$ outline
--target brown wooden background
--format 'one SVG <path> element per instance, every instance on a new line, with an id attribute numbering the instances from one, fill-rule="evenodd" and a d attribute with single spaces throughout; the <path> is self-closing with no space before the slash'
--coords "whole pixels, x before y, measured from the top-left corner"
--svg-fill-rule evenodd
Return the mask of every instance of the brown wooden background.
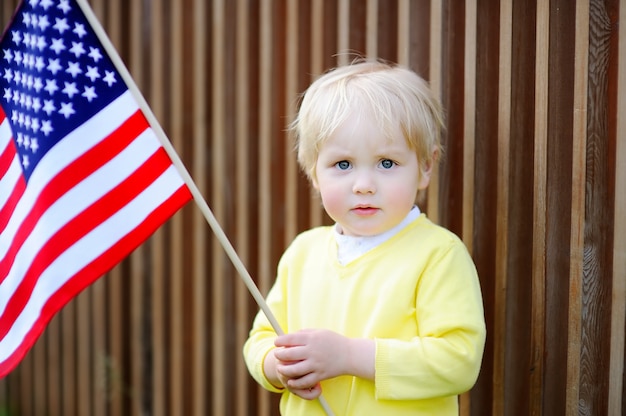
<path id="1" fill-rule="evenodd" d="M 474 390 L 462 397 L 462 415 L 626 415 L 625 383 L 626 277 L 626 24 L 625 0 L 299 0 L 90 0 L 92 6 L 157 117 L 263 294 L 270 287 L 280 253 L 299 230 L 328 221 L 298 168 L 283 130 L 294 110 L 294 102 L 314 76 L 357 53 L 408 64 L 430 81 L 447 109 L 446 158 L 422 205 L 431 218 L 459 234 L 472 252 L 481 277 L 489 335 L 481 374 Z M 195 205 L 189 204 L 125 261 L 64 308 L 20 366 L 0 383 L 0 415 L 276 415 L 277 398 L 259 390 L 245 370 L 240 350 L 257 307 Z M 2 27 L 9 19 L 18 0 L 2 0 L 0 10 Z"/>

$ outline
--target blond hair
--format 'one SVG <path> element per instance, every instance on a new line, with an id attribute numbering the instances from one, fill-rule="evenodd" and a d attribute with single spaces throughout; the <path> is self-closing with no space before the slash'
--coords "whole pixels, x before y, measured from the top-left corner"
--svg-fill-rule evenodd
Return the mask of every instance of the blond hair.
<path id="1" fill-rule="evenodd" d="M 315 178 L 315 167 L 320 147 L 347 118 L 356 111 L 365 111 L 373 115 L 381 130 L 389 135 L 399 127 L 407 142 L 408 147 L 415 151 L 420 165 L 423 169 L 427 169 L 438 161 L 441 150 L 441 134 L 444 124 L 444 118 L 441 106 L 426 81 L 409 69 L 396 65 L 370 60 L 359 60 L 347 65 L 335 68 L 315 80 L 304 93 L 296 116 L 290 127 L 290 131 L 295 140 L 299 165 L 311 180 Z"/>

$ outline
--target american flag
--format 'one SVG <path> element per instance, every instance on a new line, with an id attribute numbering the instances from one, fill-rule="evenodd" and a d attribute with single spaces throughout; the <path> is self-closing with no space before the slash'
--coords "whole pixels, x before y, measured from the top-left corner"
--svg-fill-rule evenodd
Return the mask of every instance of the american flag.
<path id="1" fill-rule="evenodd" d="M 75 0 L 28 0 L 21 3 L 0 42 L 0 252 L 0 378 L 9 373 L 30 349 L 54 314 L 82 290 L 113 267 L 144 241 L 192 197 L 190 192 L 113 62 Z"/>

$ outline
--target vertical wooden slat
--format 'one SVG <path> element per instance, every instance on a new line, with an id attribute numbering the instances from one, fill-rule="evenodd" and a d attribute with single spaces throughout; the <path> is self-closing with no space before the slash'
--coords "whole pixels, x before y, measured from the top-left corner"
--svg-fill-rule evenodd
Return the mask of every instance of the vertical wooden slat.
<path id="1" fill-rule="evenodd" d="M 25 416 L 35 415 L 35 409 L 33 401 L 33 395 L 32 395 L 34 376 L 34 367 L 32 354 L 28 353 L 24 358 L 17 369 L 19 373 L 18 381 L 20 384 L 21 393 L 19 402 L 20 412 Z"/>
<path id="2" fill-rule="evenodd" d="M 152 295 L 151 304 L 152 328 L 150 341 L 152 345 L 152 389 L 149 393 L 151 398 L 151 408 L 154 416 L 165 416 L 167 412 L 167 350 L 166 346 L 168 342 L 166 327 L 168 319 L 166 298 L 167 294 L 166 271 L 167 263 L 165 257 L 171 254 L 166 249 L 166 238 L 164 229 L 160 227 L 152 238 L 151 251 L 152 271 L 151 275 L 152 283 Z M 149 94 L 146 98 L 157 120 L 162 123 L 166 120 L 165 113 L 165 91 L 167 84 L 164 67 L 166 63 L 164 47 L 152 47 L 148 68 L 150 76 Z M 166 44 L 165 40 L 168 35 L 166 30 L 163 0 L 151 0 L 151 16 L 150 37 L 153 45 Z"/>
<path id="3" fill-rule="evenodd" d="M 400 65 L 410 66 L 411 45 L 410 41 L 411 13 L 410 15 L 411 5 L 410 0 L 399 0 L 398 4 L 397 23 L 397 41 L 398 47 L 397 54 L 398 58 L 397 60 Z"/>
<path id="4" fill-rule="evenodd" d="M 300 40 L 298 35 L 299 19 L 299 2 L 287 2 L 287 19 L 286 60 L 287 73 L 286 84 L 286 100 L 285 107 L 289 112 L 283 116 L 287 116 L 287 120 L 291 120 L 293 108 L 292 103 L 298 92 L 298 77 L 300 69 L 298 63 L 298 48 Z M 298 205 L 297 197 L 298 193 L 298 167 L 292 151 L 293 147 L 290 140 L 284 139 L 284 145 L 286 158 L 285 185 L 285 241 L 291 241 L 296 235 L 298 231 L 297 223 Z"/>
<path id="5" fill-rule="evenodd" d="M 170 384 L 167 392 L 169 396 L 169 410 L 167 414 L 185 414 L 184 369 L 184 348 L 183 344 L 184 334 L 184 301 L 183 297 L 184 273 L 184 225 L 182 215 L 177 215 L 172 218 L 172 235 L 170 257 L 171 255 L 169 287 L 170 291 L 169 342 L 169 367 L 168 371 Z M 169 85 L 171 132 L 170 140 L 179 155 L 183 155 L 185 142 L 184 137 L 183 80 L 183 66 L 184 60 L 183 53 L 184 33 L 182 11 L 184 4 L 178 1 L 170 3 L 170 17 L 169 24 L 171 29 L 169 55 L 170 61 Z"/>
<path id="6" fill-rule="evenodd" d="M 259 258 L 258 285 L 261 292 L 267 294 L 273 280 L 273 274 L 270 259 L 271 251 L 268 243 L 271 239 L 272 231 L 270 222 L 272 205 L 268 196 L 271 195 L 271 178 L 270 173 L 271 169 L 272 127 L 271 119 L 272 115 L 272 74 L 274 69 L 271 52 L 273 35 L 272 30 L 274 22 L 273 15 L 273 2 L 262 2 L 260 14 L 260 46 L 261 52 L 259 74 L 260 91 L 259 106 L 259 206 L 259 241 L 264 242 L 259 247 Z M 270 395 L 259 387 L 259 413 L 263 416 L 268 416 L 270 412 Z"/>
<path id="7" fill-rule="evenodd" d="M 207 241 L 207 224 L 200 210 L 194 208 L 193 251 L 193 308 L 192 383 L 192 415 L 204 415 L 208 413 L 206 392 L 209 390 L 207 370 L 207 351 L 208 335 L 206 318 L 207 301 L 206 297 L 207 289 L 208 264 L 205 260 Z M 194 182 L 202 195 L 207 195 L 207 179 L 206 175 L 207 155 L 205 148 L 209 132 L 207 126 L 207 85 L 211 79 L 207 77 L 206 58 L 207 45 L 206 26 L 206 2 L 202 0 L 193 0 L 193 72 L 195 91 L 193 95 L 193 174 Z M 224 377 L 217 361 L 213 367 L 213 374 L 218 377 Z M 214 272 L 212 281 L 223 280 L 222 275 Z M 213 68 L 222 67 L 216 59 Z M 215 109 L 217 115 L 221 115 L 218 109 Z M 216 13 L 215 17 L 219 19 L 220 15 Z M 223 379 L 218 385 L 224 385 Z M 217 394 L 221 391 L 216 389 Z M 219 134 L 224 132 L 214 132 Z"/>
<path id="8" fill-rule="evenodd" d="M 378 0 L 367 0 L 366 7 L 366 48 L 365 52 L 368 58 L 378 58 L 378 19 L 379 17 Z"/>
<path id="9" fill-rule="evenodd" d="M 131 414 L 141 414 L 147 411 L 144 407 L 144 368 L 152 364 L 144 362 L 145 357 L 144 353 L 145 345 L 144 335 L 147 323 L 143 314 L 146 295 L 147 271 L 145 267 L 146 253 L 144 246 L 140 246 L 129 256 L 130 274 L 128 283 L 130 299 L 129 312 L 130 316 L 126 317 L 129 321 L 130 375 L 129 380 L 132 392 L 131 401 Z M 141 0 L 130 0 L 129 5 L 129 38 L 127 39 L 129 51 L 127 62 L 128 69 L 141 92 L 143 86 L 143 59 L 142 52 L 143 48 L 142 35 L 143 26 L 142 21 L 143 13 Z"/>
<path id="10" fill-rule="evenodd" d="M 465 7 L 465 41 L 464 88 L 463 147 L 463 175 L 462 238 L 470 253 L 472 253 L 473 234 L 474 200 L 475 187 L 474 182 L 474 174 L 475 164 L 474 160 L 475 148 L 476 87 L 477 15 L 477 0 L 467 0 Z"/>
<path id="11" fill-rule="evenodd" d="M 226 41 L 225 26 L 225 5 L 223 0 L 215 0 L 213 4 L 212 37 L 213 42 L 212 71 L 213 92 L 212 97 L 212 124 L 211 139 L 212 157 L 211 161 L 212 183 L 212 204 L 215 215 L 218 221 L 223 222 L 225 201 L 224 195 L 225 173 L 225 137 L 226 132 L 225 119 L 225 70 L 224 65 Z M 224 310 L 225 306 L 224 292 L 225 288 L 224 280 L 224 271 L 225 265 L 223 251 L 219 245 L 215 244 L 212 255 L 212 299 L 211 328 L 215 337 L 223 337 L 226 330 Z M 225 357 L 224 342 L 214 342 L 212 350 L 213 371 L 212 378 L 213 399 L 212 408 L 212 414 L 226 414 L 226 404 L 224 400 L 225 393 L 223 381 L 225 377 L 223 364 Z"/>
<path id="12" fill-rule="evenodd" d="M 33 379 L 31 384 L 33 404 L 33 410 L 35 414 L 41 413 L 45 411 L 47 394 L 46 389 L 46 374 L 47 370 L 46 361 L 46 352 L 47 334 L 44 332 L 37 342 L 34 345 L 29 353 L 32 357 L 33 369 Z"/>
<path id="13" fill-rule="evenodd" d="M 493 336 L 494 340 L 492 410 L 493 415 L 504 414 L 504 375 L 506 366 L 505 359 L 505 343 L 507 276 L 508 241 L 509 217 L 509 190 L 511 122 L 511 76 L 512 46 L 512 21 L 513 15 L 512 0 L 502 0 L 500 7 L 499 60 L 498 101 L 498 115 L 497 188 L 496 249 L 494 300 Z"/>
<path id="14" fill-rule="evenodd" d="M 236 198 L 239 208 L 236 212 L 236 249 L 243 263 L 249 268 L 249 247 L 247 243 L 251 237 L 249 216 L 246 207 L 250 206 L 250 183 L 248 179 L 251 168 L 249 160 L 253 155 L 249 141 L 250 133 L 249 116 L 250 88 L 249 73 L 252 63 L 249 57 L 250 45 L 250 13 L 246 0 L 237 0 L 236 7 L 236 24 L 238 28 L 236 42 L 236 100 L 235 127 L 236 153 Z M 236 278 L 235 290 L 236 308 L 237 312 L 235 329 L 236 333 L 236 347 L 239 352 L 248 337 L 248 330 L 249 302 L 250 294 L 240 278 Z M 243 359 L 238 359 L 235 364 L 236 374 L 235 383 L 238 387 L 234 393 L 235 415 L 240 416 L 245 416 L 248 412 L 254 399 L 250 387 L 249 376 Z"/>
<path id="15" fill-rule="evenodd" d="M 585 228 L 586 144 L 587 140 L 587 113 L 589 37 L 589 3 L 584 1 L 576 1 L 576 25 L 574 83 L 573 135 L 572 174 L 572 199 L 570 255 L 568 341 L 567 364 L 566 413 L 575 414 L 579 412 L 579 395 L 581 368 L 581 324 L 583 301 L 583 251 Z"/>
<path id="16" fill-rule="evenodd" d="M 541 382 L 543 375 L 543 350 L 546 313 L 545 309 L 546 269 L 545 259 L 546 253 L 546 242 L 545 238 L 547 186 L 546 179 L 547 174 L 548 94 L 548 82 L 550 14 L 548 1 L 543 0 L 537 2 L 536 19 L 535 113 L 534 138 L 534 173 L 533 238 L 534 242 L 532 253 L 532 286 L 531 347 L 531 362 L 535 370 L 531 375 L 531 381 L 530 410 L 532 414 L 541 414 L 543 396 Z"/>
<path id="17" fill-rule="evenodd" d="M 327 31 L 325 27 L 328 24 L 325 19 L 325 14 L 327 11 L 327 3 L 323 0 L 315 0 L 312 2 L 311 25 L 311 66 L 312 82 L 314 78 L 320 75 L 329 68 L 325 68 L 325 63 L 324 37 Z M 310 214 L 309 221 L 312 226 L 317 225 L 321 225 L 323 209 L 320 200 L 315 191 L 311 190 L 311 197 L 309 201 L 310 208 L 309 209 Z M 297 92 L 299 93 L 305 92 L 304 90 Z M 336 10 L 330 10 L 334 13 Z"/>
<path id="18" fill-rule="evenodd" d="M 76 350 L 75 346 L 76 334 L 75 316 L 76 302 L 69 302 L 60 312 L 62 319 L 62 324 L 61 359 L 63 371 L 63 412 L 66 414 L 74 414 L 78 412 L 76 405 L 77 394 L 76 377 Z"/>
<path id="19" fill-rule="evenodd" d="M 60 352 L 60 337 L 61 327 L 58 313 L 50 322 L 46 330 L 47 354 L 46 360 L 47 372 L 46 382 L 48 391 L 47 404 L 47 410 L 50 416 L 62 416 L 61 404 L 62 390 L 62 369 L 59 362 Z M 2 402 L 1 398 L 0 403 Z"/>
<path id="20" fill-rule="evenodd" d="M 76 360 L 76 383 L 77 407 L 79 414 L 91 414 L 92 385 L 93 375 L 92 376 L 91 356 L 92 348 L 91 343 L 92 339 L 90 331 L 91 322 L 90 309 L 92 300 L 90 290 L 88 289 L 79 294 L 74 301 L 76 305 L 76 356 L 71 358 Z"/>
<path id="21" fill-rule="evenodd" d="M 430 26 L 430 46 L 429 69 L 429 79 L 430 85 L 435 95 L 441 100 L 443 95 L 442 84 L 442 69 L 441 62 L 443 54 L 442 46 L 443 42 L 443 2 L 439 1 L 435 1 L 431 3 Z M 428 205 L 427 212 L 428 217 L 435 223 L 439 223 L 439 209 L 440 167 L 438 166 L 433 172 L 429 186 L 427 190 Z"/>
<path id="22" fill-rule="evenodd" d="M 610 360 L 608 402 L 608 414 L 613 415 L 623 414 L 626 410 L 626 402 L 624 398 L 624 375 L 626 353 L 625 342 L 626 308 L 626 263 L 626 216 L 623 211 L 626 206 L 626 145 L 626 117 L 616 117 L 615 176 L 614 193 L 615 199 L 613 247 L 611 317 Z M 620 23 L 618 38 L 618 66 L 619 67 L 616 114 L 626 114 L 626 25 Z M 626 0 L 619 0 L 619 22 L 626 22 Z"/>
<path id="23" fill-rule="evenodd" d="M 348 55 L 350 51 L 350 0 L 338 0 L 338 27 L 337 50 L 339 55 L 338 58 L 338 65 L 344 65 L 348 63 L 350 59 Z"/>
<path id="24" fill-rule="evenodd" d="M 462 191 L 463 195 L 462 214 L 462 239 L 471 254 L 473 252 L 474 200 L 475 188 L 474 184 L 476 125 L 476 72 L 477 30 L 477 0 L 467 0 L 465 7 L 465 40 L 464 73 L 464 86 L 463 149 L 463 182 Z M 465 416 L 470 415 L 470 396 L 469 392 L 460 396 L 460 415 Z"/>

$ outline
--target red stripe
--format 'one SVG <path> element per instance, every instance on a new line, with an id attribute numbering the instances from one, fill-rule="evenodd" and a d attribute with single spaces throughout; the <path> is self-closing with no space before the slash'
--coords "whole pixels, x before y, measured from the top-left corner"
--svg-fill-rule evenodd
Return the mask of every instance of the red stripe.
<path id="1" fill-rule="evenodd" d="M 5 204 L 0 211 L 0 234 L 3 232 L 10 218 L 13 214 L 15 208 L 23 194 L 26 188 L 26 184 L 25 180 L 22 175 L 18 180 L 17 184 L 13 189 L 11 194 Z M 0 277 L 0 283 L 4 280 Z"/>
<path id="2" fill-rule="evenodd" d="M 26 187 L 26 185 L 23 175 L 17 182 L 5 204 L 0 209 L 0 234 L 3 232 L 14 210 Z M 2 178 L 8 171 L 12 163 L 16 156 L 16 150 L 12 139 L 10 139 L 0 157 L 0 178 Z M 4 113 L 0 113 L 0 123 L 2 123 L 4 119 Z"/>
<path id="3" fill-rule="evenodd" d="M 12 138 L 6 147 L 0 156 L 0 178 L 6 174 L 14 159 L 16 154 L 16 153 Z"/>
<path id="4" fill-rule="evenodd" d="M 42 309 L 42 313 L 31 328 L 18 348 L 4 361 L 0 363 L 0 378 L 5 377 L 22 359 L 38 338 L 54 315 L 75 296 L 101 276 L 113 268 L 118 262 L 129 254 L 140 245 L 162 224 L 192 198 L 186 186 L 181 186 L 171 197 L 153 211 L 140 225 L 110 248 L 100 256 L 76 274 L 47 301 Z"/>
<path id="5" fill-rule="evenodd" d="M 20 225 L 18 230 L 6 255 L 0 262 L 0 284 L 5 280 L 19 250 L 43 214 L 54 202 L 84 179 L 106 163 L 126 147 L 141 133 L 148 127 L 147 121 L 141 112 L 137 112 L 113 133 L 65 168 L 42 190 L 31 210 Z"/>
<path id="6" fill-rule="evenodd" d="M 164 150 L 161 148 L 137 170 L 112 190 L 71 220 L 54 234 L 45 244 L 38 253 L 26 271 L 23 278 L 8 302 L 4 312 L 0 317 L 0 339 L 4 338 L 27 303 L 40 276 L 60 255 L 95 228 L 125 206 L 152 183 L 170 166 L 171 162 Z"/>

